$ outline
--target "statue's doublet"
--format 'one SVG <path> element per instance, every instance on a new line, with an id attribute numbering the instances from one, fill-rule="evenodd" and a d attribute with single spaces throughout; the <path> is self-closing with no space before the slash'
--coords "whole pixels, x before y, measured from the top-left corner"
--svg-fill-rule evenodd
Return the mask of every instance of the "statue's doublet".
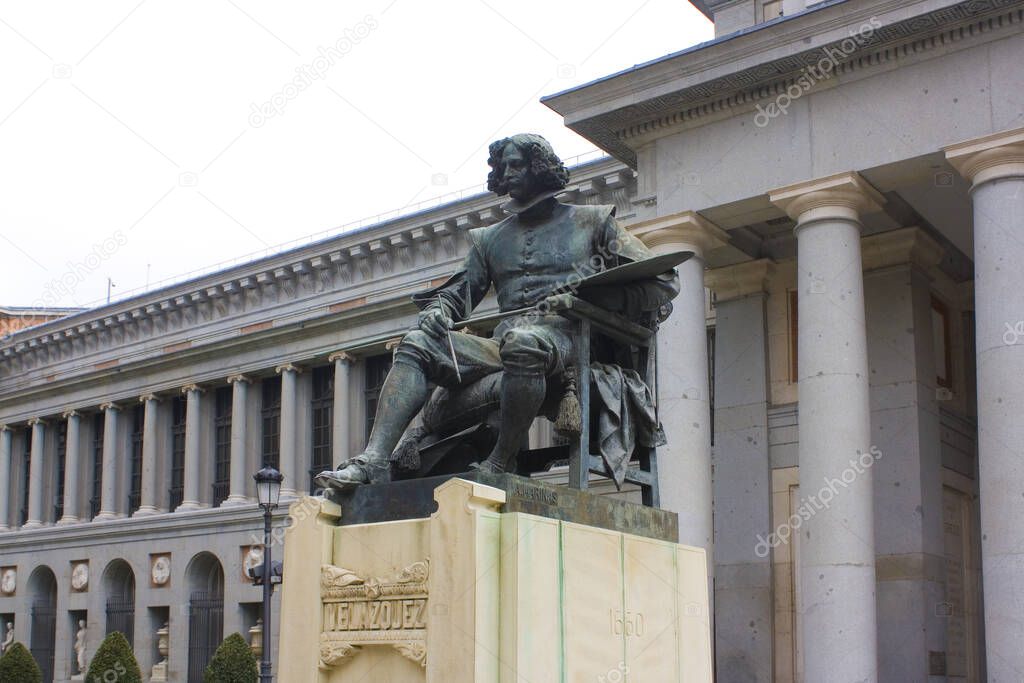
<path id="1" fill-rule="evenodd" d="M 553 292 L 570 290 L 583 278 L 605 269 L 651 257 L 651 253 L 641 242 L 619 226 L 614 218 L 615 207 L 610 205 L 573 205 L 558 203 L 549 217 L 535 221 L 525 220 L 518 214 L 514 214 L 493 225 L 468 231 L 471 247 L 460 268 L 440 287 L 412 296 L 421 308 L 440 305 L 452 319 L 463 319 L 479 304 L 492 285 L 495 289 L 500 311 L 508 311 L 535 305 Z M 673 272 L 664 282 L 640 283 L 625 287 L 631 303 L 645 310 L 655 308 L 675 295 L 678 286 Z"/>

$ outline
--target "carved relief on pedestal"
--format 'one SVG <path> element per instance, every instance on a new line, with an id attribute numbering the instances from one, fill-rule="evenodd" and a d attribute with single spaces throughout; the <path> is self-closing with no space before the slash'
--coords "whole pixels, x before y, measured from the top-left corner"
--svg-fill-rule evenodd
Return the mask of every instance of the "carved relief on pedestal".
<path id="1" fill-rule="evenodd" d="M 336 666 L 358 653 L 363 646 L 390 646 L 404 656 L 422 666 L 426 666 L 426 625 L 429 564 L 429 559 L 412 563 L 391 578 L 362 577 L 350 570 L 332 565 L 321 565 L 321 595 L 323 615 L 323 628 L 320 641 L 321 668 Z"/>

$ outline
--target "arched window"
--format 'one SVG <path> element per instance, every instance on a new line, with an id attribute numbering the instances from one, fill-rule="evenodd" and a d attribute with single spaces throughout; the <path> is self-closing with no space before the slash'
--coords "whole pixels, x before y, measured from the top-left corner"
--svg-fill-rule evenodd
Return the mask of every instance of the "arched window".
<path id="1" fill-rule="evenodd" d="M 134 644 L 135 592 L 135 577 L 131 566 L 125 561 L 121 559 L 115 559 L 108 564 L 103 576 L 102 584 L 106 601 L 106 634 L 118 631 L 124 635 L 130 644 Z"/>
<path id="2" fill-rule="evenodd" d="M 42 673 L 43 683 L 54 683 L 54 656 L 55 650 L 57 581 L 50 567 L 40 566 L 33 571 L 28 580 L 27 587 L 30 598 L 30 610 L 31 618 L 29 647 Z"/>
<path id="3" fill-rule="evenodd" d="M 223 638 L 224 580 L 223 568 L 216 556 L 208 552 L 202 552 L 193 557 L 186 570 L 186 578 L 190 592 L 189 611 L 189 634 L 188 683 L 202 683 L 205 669 Z"/>

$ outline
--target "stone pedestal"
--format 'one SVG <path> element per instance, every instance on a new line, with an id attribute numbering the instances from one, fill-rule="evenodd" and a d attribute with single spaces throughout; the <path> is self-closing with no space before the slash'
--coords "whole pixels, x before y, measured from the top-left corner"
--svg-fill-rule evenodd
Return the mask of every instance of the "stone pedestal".
<path id="1" fill-rule="evenodd" d="M 395 683 L 442 682 L 676 681 L 710 683 L 712 676 L 705 551 L 664 539 L 677 533 L 674 514 L 514 477 L 477 474 L 466 478 L 396 483 L 390 496 L 383 486 L 372 493 L 392 497 L 409 517 L 395 520 L 384 503 L 374 510 L 305 496 L 290 506 L 294 522 L 286 534 L 278 680 L 294 683 L 338 683 L 382 679 Z M 431 494 L 421 516 L 414 515 L 419 489 Z M 348 509 L 364 523 L 345 524 Z M 589 524 L 567 521 L 577 515 Z"/>

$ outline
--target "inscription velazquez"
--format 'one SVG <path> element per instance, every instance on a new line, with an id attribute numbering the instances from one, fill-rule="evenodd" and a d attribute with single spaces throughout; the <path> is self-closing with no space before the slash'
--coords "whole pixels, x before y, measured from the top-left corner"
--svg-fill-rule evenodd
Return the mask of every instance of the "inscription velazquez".
<path id="1" fill-rule="evenodd" d="M 426 609 L 427 601 L 425 598 L 399 599 L 323 603 L 323 631 L 328 632 L 372 630 L 402 630 L 426 628 Z"/>
<path id="2" fill-rule="evenodd" d="M 421 666 L 425 666 L 429 559 L 411 564 L 390 578 L 362 577 L 352 570 L 331 565 L 322 565 L 321 575 L 322 623 L 321 643 L 321 666 L 328 667 L 336 665 L 355 655 L 364 646 L 389 646 Z"/>

